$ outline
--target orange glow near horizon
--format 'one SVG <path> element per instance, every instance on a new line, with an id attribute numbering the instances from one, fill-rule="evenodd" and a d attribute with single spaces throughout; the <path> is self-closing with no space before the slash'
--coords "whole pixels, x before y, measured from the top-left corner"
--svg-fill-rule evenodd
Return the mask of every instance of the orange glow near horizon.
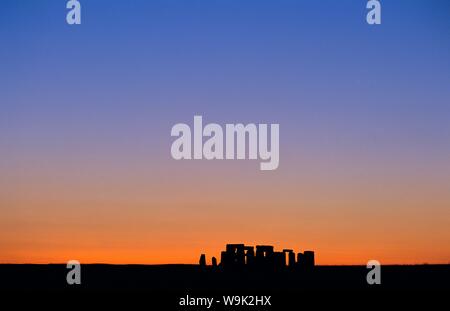
<path id="1" fill-rule="evenodd" d="M 74 259 L 84 263 L 145 264 L 197 263 L 200 253 L 206 253 L 209 263 L 213 255 L 218 258 L 226 243 L 266 244 L 273 245 L 278 249 L 291 248 L 296 251 L 315 250 L 317 265 L 366 264 L 368 260 L 375 259 L 384 264 L 448 263 L 450 258 L 450 243 L 448 202 L 450 195 L 444 190 L 445 179 L 436 175 L 433 182 L 424 186 L 419 178 L 402 178 L 403 182 L 392 178 L 385 180 L 374 173 L 371 180 L 349 181 L 352 176 L 312 174 L 305 169 L 301 175 L 289 170 L 267 175 L 251 168 L 242 170 L 230 162 L 210 172 L 203 169 L 180 167 L 182 174 L 154 169 L 151 173 L 130 170 L 127 174 L 117 171 L 118 177 L 109 179 L 105 171 L 94 174 L 89 169 L 79 170 L 71 175 L 63 175 L 60 171 L 34 172 L 35 176 L 23 176 L 20 182 L 3 186 L 2 205 L 9 207 L 1 218 L 0 263 L 59 263 Z M 40 177 L 40 183 L 34 179 Z"/>

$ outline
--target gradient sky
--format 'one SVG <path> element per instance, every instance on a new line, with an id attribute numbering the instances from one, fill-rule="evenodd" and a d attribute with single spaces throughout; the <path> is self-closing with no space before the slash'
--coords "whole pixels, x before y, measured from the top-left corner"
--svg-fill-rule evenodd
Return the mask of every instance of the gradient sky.
<path id="1" fill-rule="evenodd" d="M 82 1 L 82 26 L 67 26 L 65 1 L 1 0 L 0 9 L 0 263 L 7 263 L 90 262 L 125 263 L 196 263 L 201 252 L 218 257 L 226 243 L 273 244 L 278 248 L 315 249 L 318 264 L 364 264 L 372 258 L 387 263 L 450 263 L 450 2 L 446 0 L 382 0 L 382 26 L 367 26 L 365 1 L 201 0 Z M 194 115 L 202 115 L 205 123 L 280 123 L 280 167 L 274 171 L 259 171 L 259 161 L 174 161 L 170 154 L 170 127 L 179 122 L 192 124 Z"/>

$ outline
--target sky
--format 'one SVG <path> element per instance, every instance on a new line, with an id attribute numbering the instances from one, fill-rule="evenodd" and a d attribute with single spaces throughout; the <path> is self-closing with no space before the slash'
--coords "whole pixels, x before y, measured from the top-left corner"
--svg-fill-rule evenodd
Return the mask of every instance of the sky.
<path id="1" fill-rule="evenodd" d="M 2 0 L 0 10 L 0 263 L 54 263 L 75 259 L 83 263 L 197 263 L 200 253 L 218 257 L 226 243 L 272 244 L 278 249 L 315 250 L 317 264 L 365 264 L 372 258 L 386 264 L 450 263 L 450 4 L 447 0 L 382 1 L 382 25 L 373 26 L 366 24 L 366 1 L 194 0 L 82 1 L 82 25 L 67 25 L 65 1 Z M 276 171 L 259 171 L 259 160 L 175 161 L 171 156 L 171 127 L 177 123 L 193 124 L 193 115 L 203 115 L 203 123 L 280 123 L 280 165 Z"/>

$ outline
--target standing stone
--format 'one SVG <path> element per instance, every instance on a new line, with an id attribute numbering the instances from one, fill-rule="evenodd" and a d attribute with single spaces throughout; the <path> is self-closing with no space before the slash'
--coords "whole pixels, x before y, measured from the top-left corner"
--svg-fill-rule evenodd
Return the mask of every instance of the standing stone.
<path id="1" fill-rule="evenodd" d="M 201 267 L 205 267 L 206 265 L 206 258 L 205 254 L 201 254 L 199 262 L 199 264 Z"/>

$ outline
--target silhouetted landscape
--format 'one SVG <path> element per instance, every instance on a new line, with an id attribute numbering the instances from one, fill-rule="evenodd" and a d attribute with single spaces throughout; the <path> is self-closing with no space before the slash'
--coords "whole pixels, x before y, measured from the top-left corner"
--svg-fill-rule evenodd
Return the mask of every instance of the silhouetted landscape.
<path id="1" fill-rule="evenodd" d="M 1 288 L 2 293 L 24 293 L 31 292 L 44 294 L 84 294 L 125 293 L 143 293 L 155 303 L 176 307 L 179 298 L 188 295 L 207 295 L 218 297 L 225 295 L 272 295 L 272 306 L 291 305 L 298 302 L 299 296 L 304 301 L 312 297 L 328 297 L 349 295 L 353 297 L 393 294 L 420 292 L 450 292 L 450 265 L 403 265 L 381 266 L 381 285 L 369 285 L 365 279 L 369 270 L 366 266 L 314 266 L 314 252 L 310 251 L 297 254 L 297 261 L 292 250 L 285 250 L 276 253 L 271 246 L 257 246 L 255 255 L 253 248 L 240 244 L 229 244 L 221 255 L 220 264 L 213 258 L 210 266 L 206 262 L 206 256 L 202 254 L 198 265 L 127 265 L 87 264 L 81 266 L 81 285 L 67 285 L 66 276 L 69 270 L 65 264 L 0 264 Z"/>

